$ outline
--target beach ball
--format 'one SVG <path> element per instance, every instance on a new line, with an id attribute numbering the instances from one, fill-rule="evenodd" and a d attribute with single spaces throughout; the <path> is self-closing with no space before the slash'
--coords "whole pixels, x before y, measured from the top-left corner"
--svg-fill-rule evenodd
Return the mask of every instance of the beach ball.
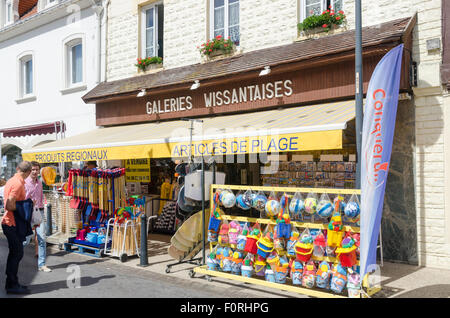
<path id="1" fill-rule="evenodd" d="M 317 199 L 313 198 L 307 198 L 304 203 L 305 207 L 305 212 L 309 214 L 313 214 L 316 213 L 317 209 Z"/>
<path id="2" fill-rule="evenodd" d="M 327 218 L 331 216 L 334 210 L 334 208 L 331 202 L 327 200 L 322 200 L 324 201 L 320 201 L 317 207 L 317 214 L 322 218 Z"/>
<path id="3" fill-rule="evenodd" d="M 236 198 L 236 205 L 240 208 L 244 210 L 249 210 L 251 208 L 251 204 L 249 204 L 248 200 L 245 199 L 243 194 L 239 194 Z"/>
<path id="4" fill-rule="evenodd" d="M 360 213 L 360 208 L 358 203 L 351 201 L 353 202 L 348 202 L 345 207 L 344 212 L 345 215 L 350 218 L 356 218 Z"/>
<path id="5" fill-rule="evenodd" d="M 304 201 L 300 199 L 294 199 L 290 202 L 289 206 L 289 210 L 293 216 L 297 217 L 298 216 L 304 211 Z"/>
<path id="6" fill-rule="evenodd" d="M 267 203 L 267 198 L 263 195 L 257 195 L 253 198 L 252 203 L 252 207 L 260 211 L 262 211 L 265 209 L 266 201 Z"/>
<path id="7" fill-rule="evenodd" d="M 265 210 L 268 216 L 271 217 L 275 217 L 279 214 L 281 210 L 281 206 L 279 202 L 276 200 L 268 200 L 265 205 Z"/>
<path id="8" fill-rule="evenodd" d="M 236 202 L 236 198 L 234 194 L 231 192 L 227 192 L 223 194 L 221 200 L 222 203 L 225 208 L 230 208 L 234 206 Z"/>

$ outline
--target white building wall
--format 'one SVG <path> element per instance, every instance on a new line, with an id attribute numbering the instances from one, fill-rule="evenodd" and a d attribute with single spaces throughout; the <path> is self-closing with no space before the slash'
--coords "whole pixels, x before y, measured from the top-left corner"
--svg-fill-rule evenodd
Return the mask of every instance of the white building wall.
<path id="1" fill-rule="evenodd" d="M 95 105 L 84 103 L 81 97 L 96 85 L 97 65 L 97 41 L 96 37 L 97 23 L 97 18 L 90 6 L 78 12 L 76 6 L 67 12 L 67 16 L 43 25 L 25 33 L 15 36 L 0 43 L 0 90 L 0 108 L 1 112 L 0 123 L 1 128 L 17 127 L 63 120 L 67 125 L 66 138 L 95 128 Z M 84 71 L 85 86 L 80 90 L 68 93 L 62 93 L 63 86 L 63 53 L 63 40 L 74 34 L 81 34 L 84 38 Z M 33 52 L 34 76 L 34 93 L 36 100 L 17 104 L 19 76 L 17 68 L 17 56 L 26 51 Z M 55 140 L 55 135 L 48 135 L 29 138 L 17 138 L 27 149 L 40 142 L 44 139 Z M 69 23 L 76 20 L 76 23 Z"/>

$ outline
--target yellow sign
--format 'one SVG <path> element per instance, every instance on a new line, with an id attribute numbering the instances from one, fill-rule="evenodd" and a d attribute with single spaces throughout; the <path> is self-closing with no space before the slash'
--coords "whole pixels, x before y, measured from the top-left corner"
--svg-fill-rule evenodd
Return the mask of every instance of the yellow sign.
<path id="1" fill-rule="evenodd" d="M 262 136 L 252 136 L 238 137 L 223 139 L 214 139 L 199 141 L 194 141 L 191 150 L 192 155 L 196 156 L 227 155 L 238 154 L 261 153 L 291 152 L 304 151 L 323 150 L 342 149 L 342 130 L 328 130 L 326 131 L 317 131 L 297 133 Z M 173 143 L 166 143 L 126 146 L 121 146 L 70 150 L 69 146 L 67 150 L 44 152 L 26 153 L 22 153 L 23 160 L 45 163 L 98 160 L 120 160 L 146 158 L 174 158 L 187 157 L 189 154 L 189 142 Z"/>
<path id="2" fill-rule="evenodd" d="M 125 160 L 125 174 L 127 182 L 150 182 L 150 159 L 143 158 L 145 159 L 129 159 Z"/>

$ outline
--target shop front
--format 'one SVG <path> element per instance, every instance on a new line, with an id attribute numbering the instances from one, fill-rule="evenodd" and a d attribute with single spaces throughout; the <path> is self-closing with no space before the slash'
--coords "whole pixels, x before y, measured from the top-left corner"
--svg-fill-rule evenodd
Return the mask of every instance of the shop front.
<path id="1" fill-rule="evenodd" d="M 358 202 L 359 189 L 355 189 L 355 164 L 356 160 L 354 82 L 354 34 L 349 31 L 330 37 L 251 52 L 225 59 L 177 68 L 112 82 L 101 83 L 82 98 L 87 103 L 96 103 L 97 130 L 37 147 L 23 153 L 23 159 L 49 163 L 96 160 L 108 174 L 120 170 L 125 176 L 116 185 L 123 193 L 123 205 L 130 205 L 131 220 L 140 213 L 158 216 L 155 222 L 172 235 L 168 253 L 176 259 L 192 259 L 199 250 L 203 225 L 208 232 L 209 252 L 204 264 L 210 262 L 211 267 L 203 267 L 198 271 L 210 273 L 214 262 L 232 280 L 232 263 L 241 260 L 242 269 L 247 265 L 280 276 L 273 284 L 296 288 L 293 278 L 286 286 L 283 279 L 287 268 L 315 272 L 345 261 L 345 254 L 356 250 L 359 227 L 357 215 L 344 214 L 344 202 L 348 207 Z M 364 29 L 364 92 L 376 64 L 386 52 L 400 43 L 405 44 L 400 93 L 410 92 L 409 74 L 411 31 L 416 19 L 407 18 Z M 201 204 L 185 194 L 190 174 L 199 170 L 198 162 L 204 162 L 206 169 L 223 173 L 224 179 L 207 180 L 208 215 L 204 224 L 200 216 Z M 239 235 L 245 227 L 249 236 L 255 235 L 262 253 L 241 253 L 228 236 L 231 228 L 238 229 Z M 306 250 L 327 233 L 330 238 L 334 230 L 342 239 L 329 252 L 314 254 Z M 124 211 L 120 205 L 108 209 L 100 220 L 121 219 Z M 82 199 L 99 204 L 87 193 L 72 195 L 78 199 L 78 207 L 83 211 Z M 159 202 L 150 208 L 141 206 L 143 197 Z M 289 233 L 280 239 L 280 224 L 290 225 Z M 291 240 L 299 243 L 290 255 L 286 245 Z M 335 277 L 344 276 L 342 267 L 333 266 Z M 342 282 L 335 280 L 333 292 L 338 296 Z M 301 289 L 309 289 L 308 280 L 300 280 Z M 352 255 L 348 255 L 352 267 L 359 265 Z M 72 173 L 77 178 L 86 178 L 81 171 Z M 264 75 L 259 72 L 268 66 L 271 73 Z M 83 212 L 88 220 L 97 214 Z M 332 208 L 320 215 L 325 205 Z M 290 208 L 293 202 L 298 202 L 300 206 Z M 215 218 L 222 221 L 213 226 Z M 302 239 L 293 240 L 291 234 Z M 339 245 L 344 240 L 348 246 Z"/>

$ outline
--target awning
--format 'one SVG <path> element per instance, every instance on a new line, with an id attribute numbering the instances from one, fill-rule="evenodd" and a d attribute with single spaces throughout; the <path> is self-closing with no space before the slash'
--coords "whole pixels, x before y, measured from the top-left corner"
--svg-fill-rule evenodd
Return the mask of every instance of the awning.
<path id="1" fill-rule="evenodd" d="M 354 108 L 355 102 L 347 101 L 297 107 L 260 112 L 207 118 L 203 118 L 203 123 L 194 125 L 192 155 L 197 156 L 264 153 L 341 149 L 343 145 L 343 131 L 355 116 Z M 33 160 L 43 163 L 50 163 L 76 161 L 132 159 L 143 158 L 174 158 L 187 157 L 189 153 L 190 135 L 190 123 L 182 120 L 166 122 L 142 124 L 101 128 L 72 137 L 38 146 L 22 152 L 23 160 Z"/>
<path id="2" fill-rule="evenodd" d="M 62 131 L 64 132 L 66 129 L 64 122 L 58 121 L 56 122 L 47 123 L 41 124 L 29 125 L 27 126 L 15 127 L 0 129 L 0 132 L 3 133 L 3 137 L 18 137 L 36 135 L 49 134 L 54 133 L 58 133 Z"/>

